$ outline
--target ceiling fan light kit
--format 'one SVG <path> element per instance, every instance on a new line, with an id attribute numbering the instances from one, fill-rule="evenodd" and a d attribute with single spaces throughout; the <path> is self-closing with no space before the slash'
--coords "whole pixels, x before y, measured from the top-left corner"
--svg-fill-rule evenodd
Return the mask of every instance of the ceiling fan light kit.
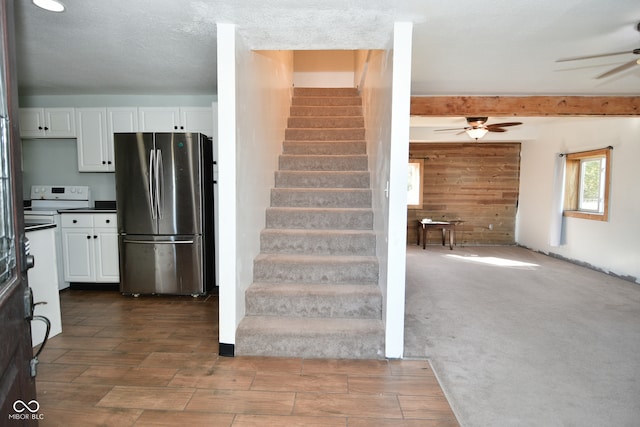
<path id="1" fill-rule="evenodd" d="M 464 132 L 472 139 L 477 141 L 483 137 L 489 132 L 506 132 L 505 126 L 506 127 L 521 125 L 521 122 L 507 122 L 492 124 L 486 124 L 488 117 L 466 117 L 466 119 L 468 126 L 463 128 L 443 129 L 436 129 L 436 131 L 444 131 L 461 130 L 460 134 Z"/>
<path id="2" fill-rule="evenodd" d="M 477 127 L 475 128 L 469 128 L 465 130 L 465 131 L 470 138 L 476 140 L 476 141 L 485 136 L 488 131 L 489 130 L 483 127 Z"/>

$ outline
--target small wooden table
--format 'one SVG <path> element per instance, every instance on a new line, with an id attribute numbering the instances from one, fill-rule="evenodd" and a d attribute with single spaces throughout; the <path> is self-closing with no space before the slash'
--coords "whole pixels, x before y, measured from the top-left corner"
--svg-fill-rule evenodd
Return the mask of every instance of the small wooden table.
<path id="1" fill-rule="evenodd" d="M 433 221 L 429 222 L 417 221 L 417 244 L 420 245 L 420 240 L 422 235 L 423 249 L 427 248 L 426 247 L 427 233 L 428 229 L 442 229 L 442 245 L 445 246 L 445 240 L 446 230 L 450 231 L 449 232 L 449 246 L 452 251 L 455 241 L 455 228 L 457 221 L 448 222 L 446 221 Z"/>

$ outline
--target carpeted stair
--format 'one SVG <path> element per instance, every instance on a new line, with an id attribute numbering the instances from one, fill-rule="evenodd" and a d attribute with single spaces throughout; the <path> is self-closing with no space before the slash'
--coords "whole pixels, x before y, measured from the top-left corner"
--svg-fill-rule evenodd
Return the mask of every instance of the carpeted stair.
<path id="1" fill-rule="evenodd" d="M 266 213 L 266 227 L 260 235 L 261 252 L 254 261 L 254 282 L 246 292 L 246 315 L 239 325 L 236 335 L 235 354 L 315 358 L 384 358 L 384 329 L 382 321 L 382 297 L 378 282 L 379 268 L 376 250 L 370 184 L 361 99 L 355 89 L 295 88 L 283 149 L 271 194 L 271 206 Z"/>

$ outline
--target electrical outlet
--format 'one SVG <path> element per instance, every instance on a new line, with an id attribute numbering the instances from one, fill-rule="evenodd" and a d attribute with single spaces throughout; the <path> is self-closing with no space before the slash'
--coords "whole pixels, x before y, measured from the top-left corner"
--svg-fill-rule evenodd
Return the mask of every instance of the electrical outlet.
<path id="1" fill-rule="evenodd" d="M 488 228 L 490 229 L 488 230 L 493 230 L 493 224 L 489 224 Z"/>

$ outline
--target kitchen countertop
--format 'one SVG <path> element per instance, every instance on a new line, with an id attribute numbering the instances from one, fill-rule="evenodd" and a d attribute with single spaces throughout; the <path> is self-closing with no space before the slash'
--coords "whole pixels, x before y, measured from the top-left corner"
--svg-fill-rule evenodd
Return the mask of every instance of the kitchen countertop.
<path id="1" fill-rule="evenodd" d="M 59 208 L 58 213 L 111 213 L 117 213 L 117 210 L 114 208 L 75 208 L 73 209 L 60 209 Z"/>
<path id="2" fill-rule="evenodd" d="M 83 208 L 61 209 L 57 211 L 60 213 L 117 213 L 116 206 L 116 202 L 113 200 L 96 200 L 94 206 L 96 207 L 88 208 Z"/>

